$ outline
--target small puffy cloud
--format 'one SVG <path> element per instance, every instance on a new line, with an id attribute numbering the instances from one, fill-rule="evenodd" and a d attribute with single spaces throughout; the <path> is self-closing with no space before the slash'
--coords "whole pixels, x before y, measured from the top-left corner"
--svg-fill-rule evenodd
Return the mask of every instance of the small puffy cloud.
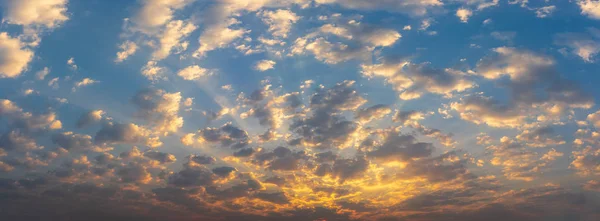
<path id="1" fill-rule="evenodd" d="M 160 79 L 164 79 L 165 77 L 163 76 L 164 72 L 164 68 L 159 66 L 158 65 L 157 61 L 156 61 L 150 60 L 152 61 L 148 61 L 144 67 L 142 67 L 141 72 L 143 76 L 152 81 L 156 81 Z"/>
<path id="2" fill-rule="evenodd" d="M 19 76 L 23 72 L 27 70 L 27 66 L 33 57 L 34 53 L 30 50 L 22 47 L 22 42 L 17 38 L 13 38 L 9 36 L 5 31 L 0 34 L 0 78 L 14 78 Z"/>
<path id="3" fill-rule="evenodd" d="M 526 129 L 520 134 L 516 136 L 517 140 L 524 143 L 529 146 L 534 147 L 541 147 L 561 145 L 566 143 L 561 136 L 556 134 L 553 128 L 548 126 L 544 126 L 530 130 Z"/>
<path id="4" fill-rule="evenodd" d="M 254 65 L 254 68 L 255 70 L 263 72 L 269 70 L 269 69 L 273 69 L 276 62 L 271 60 L 262 60 L 258 62 Z"/>
<path id="5" fill-rule="evenodd" d="M 542 173 L 551 166 L 552 162 L 556 161 L 556 159 L 563 156 L 564 154 L 553 149 L 546 152 L 537 152 L 529 150 L 522 143 L 507 137 L 502 137 L 499 144 L 489 146 L 487 149 L 493 153 L 493 157 L 490 162 L 493 166 L 499 166 L 503 168 L 503 172 L 507 179 L 511 180 L 532 181 L 536 179 Z"/>
<path id="6" fill-rule="evenodd" d="M 149 151 L 142 154 L 146 157 L 153 160 L 157 161 L 162 164 L 168 163 L 172 163 L 176 161 L 176 157 L 173 154 L 155 151 Z"/>
<path id="7" fill-rule="evenodd" d="M 129 163 L 128 165 L 121 167 L 116 170 L 116 174 L 119 178 L 121 182 L 126 183 L 131 183 L 144 184 L 148 183 L 152 180 L 152 176 L 151 175 L 147 170 L 146 166 L 143 165 L 138 163 Z"/>
<path id="8" fill-rule="evenodd" d="M 268 31 L 272 33 L 273 36 L 277 37 L 286 38 L 290 30 L 292 25 L 298 21 L 301 17 L 296 15 L 295 13 L 289 10 L 279 9 L 275 11 L 265 11 L 258 13 L 262 18 L 263 22 L 269 26 Z"/>
<path id="9" fill-rule="evenodd" d="M 409 0 L 395 0 L 397 1 L 379 0 L 368 1 L 360 0 L 316 0 L 315 2 L 318 4 L 336 4 L 342 7 L 351 9 L 360 10 L 383 10 L 391 12 L 398 12 L 407 14 L 413 16 L 424 16 L 432 10 L 443 5 L 443 2 L 438 0 L 417 1 Z"/>
<path id="10" fill-rule="evenodd" d="M 186 80 L 187 80 L 191 81 L 203 78 L 212 74 L 211 73 L 210 71 L 197 65 L 192 65 L 180 70 L 177 74 L 179 76 Z"/>
<path id="11" fill-rule="evenodd" d="M 416 138 L 411 135 L 400 135 L 393 131 L 385 135 L 384 141 L 380 146 L 376 146 L 373 150 L 367 152 L 367 156 L 378 160 L 387 161 L 399 161 L 403 162 L 415 158 L 421 158 L 430 156 L 434 148 L 431 143 L 417 142 Z"/>
<path id="12" fill-rule="evenodd" d="M 581 10 L 581 14 L 593 19 L 600 19 L 600 3 L 599 1 L 591 0 L 578 0 L 577 3 Z"/>
<path id="13" fill-rule="evenodd" d="M 355 115 L 355 119 L 359 121 L 364 123 L 377 119 L 379 119 L 392 112 L 391 111 L 391 110 L 387 105 L 379 104 L 364 109 L 360 109 L 356 111 Z"/>
<path id="14" fill-rule="evenodd" d="M 393 86 L 394 90 L 400 92 L 400 98 L 407 100 L 419 98 L 426 93 L 434 93 L 451 97 L 452 93 L 461 92 L 476 86 L 475 83 L 467 79 L 467 76 L 459 72 L 449 69 L 442 70 L 431 68 L 428 63 L 414 64 L 404 61 L 384 61 L 383 63 L 371 65 L 362 65 L 362 74 L 367 77 L 379 77 L 384 78 L 387 83 Z"/>
<path id="15" fill-rule="evenodd" d="M 134 124 L 130 123 L 125 124 L 115 123 L 109 122 L 111 123 L 104 124 L 102 128 L 95 134 L 94 141 L 95 144 L 118 144 L 123 143 L 132 144 L 141 143 L 146 145 L 150 147 L 157 147 L 163 144 L 157 139 L 153 137 L 150 137 L 151 135 L 150 131 L 144 128 Z"/>
<path id="16" fill-rule="evenodd" d="M 89 78 L 85 78 L 80 81 L 76 82 L 75 81 L 74 88 L 73 86 L 72 91 L 76 91 L 79 88 L 90 85 L 98 83 L 98 81 Z"/>
<path id="17" fill-rule="evenodd" d="M 539 18 L 544 18 L 550 16 L 556 10 L 556 6 L 552 5 L 548 6 L 546 6 L 538 8 L 535 9 L 536 16 Z"/>
<path id="18" fill-rule="evenodd" d="M 0 138 L 0 149 L 3 149 L 7 151 L 11 151 L 15 150 L 24 151 L 34 150 L 44 148 L 39 146 L 38 146 L 34 138 L 27 136 L 27 134 L 17 130 L 8 131 L 3 134 Z"/>
<path id="19" fill-rule="evenodd" d="M 69 67 L 73 70 L 77 70 L 78 68 L 77 64 L 75 62 L 74 57 L 70 57 L 67 61 L 68 62 L 66 62 Z"/>
<path id="20" fill-rule="evenodd" d="M 198 27 L 190 22 L 183 21 L 179 20 L 175 20 L 168 23 L 163 31 L 158 35 L 159 41 L 160 46 L 153 52 L 152 56 L 154 60 L 161 60 L 165 58 L 170 55 L 173 49 L 180 51 L 186 50 L 188 43 L 186 42 L 180 42 Z"/>
<path id="21" fill-rule="evenodd" d="M 159 29 L 165 24 L 171 20 L 175 11 L 183 8 L 191 2 L 193 2 L 189 0 L 147 0 L 142 2 L 142 4 L 131 20 L 135 25 L 135 29 L 142 32 L 149 34 L 156 32 Z"/>
<path id="22" fill-rule="evenodd" d="M 51 112 L 44 114 L 32 114 L 31 112 L 27 112 L 22 109 L 15 103 L 9 100 L 5 99 L 0 99 L 0 116 L 6 117 L 11 125 L 15 127 L 24 129 L 28 131 L 35 130 L 43 130 L 48 129 L 53 130 L 62 128 L 62 122 L 58 120 L 55 113 Z"/>
<path id="23" fill-rule="evenodd" d="M 111 147 L 99 146 L 94 144 L 91 136 L 83 134 L 76 134 L 72 132 L 65 132 L 61 133 L 55 134 L 51 137 L 52 142 L 58 146 L 58 147 L 63 148 L 69 151 L 89 151 L 102 152 L 113 149 Z"/>
<path id="24" fill-rule="evenodd" d="M 402 37 L 396 30 L 383 28 L 368 24 L 358 22 L 353 19 L 348 21 L 331 24 L 326 24 L 320 27 L 318 31 L 296 39 L 291 49 L 290 55 L 302 54 L 308 51 L 314 54 L 315 58 L 329 64 L 335 64 L 353 59 L 357 59 L 367 61 L 371 58 L 373 50 L 377 47 L 387 47 L 393 45 Z M 337 42 L 332 42 L 326 35 L 333 35 L 339 37 L 341 41 Z"/>
<path id="25" fill-rule="evenodd" d="M 100 121 L 105 113 L 103 110 L 92 110 L 82 115 L 78 120 L 76 124 L 76 125 L 78 128 L 82 128 L 87 126 L 93 123 Z"/>
<path id="26" fill-rule="evenodd" d="M 525 124 L 527 115 L 525 115 L 514 108 L 505 104 L 500 103 L 492 98 L 478 95 L 461 98 L 459 102 L 453 102 L 450 106 L 452 109 L 457 111 L 462 119 L 477 124 L 486 124 L 493 127 L 518 127 Z"/>
<path id="27" fill-rule="evenodd" d="M 587 121 L 591 122 L 593 126 L 600 130 L 600 111 L 597 111 L 597 112 L 589 114 L 587 117 Z"/>
<path id="28" fill-rule="evenodd" d="M 460 22 L 467 23 L 469 18 L 470 17 L 471 17 L 473 13 L 472 12 L 471 10 L 465 8 L 461 8 L 456 11 L 456 16 L 462 21 Z"/>
<path id="29" fill-rule="evenodd" d="M 130 41 L 126 41 L 119 45 L 119 47 L 120 51 L 118 52 L 117 53 L 115 61 L 117 63 L 123 62 L 125 60 L 130 56 L 134 54 L 137 51 L 138 47 L 136 43 Z"/>
<path id="30" fill-rule="evenodd" d="M 563 33 L 555 35 L 555 44 L 568 47 L 572 54 L 579 56 L 582 60 L 589 63 L 594 62 L 594 59 L 597 54 L 600 53 L 600 39 L 599 30 L 594 28 L 590 28 L 588 33 Z"/>
<path id="31" fill-rule="evenodd" d="M 15 0 L 4 0 L 4 19 L 7 23 L 29 26 L 29 25 L 36 26 L 45 26 L 49 28 L 53 28 L 59 25 L 69 19 L 67 15 L 67 6 L 68 0 L 31 0 L 27 1 Z"/>
<path id="32" fill-rule="evenodd" d="M 184 120 L 178 114 L 182 97 L 180 92 L 172 93 L 168 93 L 162 90 L 152 89 L 146 89 L 138 92 L 130 101 L 138 108 L 136 115 L 148 121 L 148 122 L 156 132 L 163 133 L 177 132 L 177 130 L 183 126 Z"/>
<path id="33" fill-rule="evenodd" d="M 36 73 L 35 75 L 37 80 L 44 80 L 45 77 L 50 73 L 50 69 L 48 67 L 44 67 L 43 69 L 37 72 Z"/>

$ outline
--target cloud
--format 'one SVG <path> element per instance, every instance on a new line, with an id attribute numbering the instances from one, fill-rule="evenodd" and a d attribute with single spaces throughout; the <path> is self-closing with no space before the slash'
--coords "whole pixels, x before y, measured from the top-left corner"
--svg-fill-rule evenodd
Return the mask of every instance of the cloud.
<path id="1" fill-rule="evenodd" d="M 262 72 L 266 71 L 270 69 L 273 69 L 276 62 L 271 60 L 261 60 L 255 64 L 254 69 Z"/>
<path id="2" fill-rule="evenodd" d="M 115 144 L 125 143 L 132 144 L 141 143 L 146 145 L 150 147 L 157 147 L 162 145 L 162 142 L 155 137 L 150 137 L 151 133 L 147 129 L 131 123 L 122 124 L 109 122 L 109 123 L 104 124 L 102 128 L 95 134 L 94 141 L 95 144 L 108 144 L 106 145 Z"/>
<path id="3" fill-rule="evenodd" d="M 142 67 L 141 71 L 143 76 L 152 81 L 157 81 L 161 79 L 165 79 L 165 76 L 163 76 L 164 72 L 165 71 L 163 67 L 158 66 L 158 62 L 150 60 L 152 61 L 148 61 L 144 67 Z"/>
<path id="4" fill-rule="evenodd" d="M 11 24 L 15 24 L 29 26 L 29 25 L 36 26 L 44 26 L 50 28 L 54 28 L 69 19 L 67 15 L 67 7 L 68 0 L 34 0 L 30 1 L 10 0 L 4 0 L 4 20 Z"/>
<path id="5" fill-rule="evenodd" d="M 355 112 L 355 119 L 359 121 L 359 122 L 366 123 L 373 120 L 380 119 L 391 112 L 391 109 L 386 105 L 379 104 L 367 108 L 365 109 L 359 109 L 359 110 Z"/>
<path id="6" fill-rule="evenodd" d="M 93 123 L 100 121 L 105 113 L 103 110 L 92 110 L 82 115 L 78 120 L 76 124 L 76 125 L 78 128 L 82 128 L 87 126 Z"/>
<path id="7" fill-rule="evenodd" d="M 408 135 L 400 135 L 393 131 L 385 135 L 383 142 L 380 146 L 375 147 L 372 151 L 367 152 L 367 156 L 376 159 L 386 161 L 399 161 L 403 162 L 415 158 L 421 158 L 430 156 L 434 148 L 431 143 L 417 142 L 415 137 Z"/>
<path id="8" fill-rule="evenodd" d="M 430 67 L 428 63 L 416 64 L 404 61 L 395 61 L 387 60 L 380 64 L 366 65 L 362 65 L 362 74 L 366 77 L 381 77 L 397 91 L 400 92 L 400 98 L 406 100 L 419 98 L 426 93 L 432 93 L 451 97 L 453 93 L 459 93 L 476 86 L 476 84 L 470 80 L 463 74 L 452 69 L 441 70 Z"/>
<path id="9" fill-rule="evenodd" d="M 15 103 L 10 100 L 4 99 L 0 99 L 0 116 L 6 117 L 9 123 L 12 127 L 17 128 L 24 129 L 25 131 L 48 130 L 62 129 L 62 122 L 57 119 L 56 113 L 52 112 L 49 112 L 45 114 L 34 114 L 30 112 L 27 112 L 22 109 Z"/>
<path id="10" fill-rule="evenodd" d="M 17 150 L 22 151 L 34 150 L 43 148 L 43 146 L 38 146 L 35 139 L 30 137 L 23 133 L 17 130 L 8 131 L 3 134 L 0 138 L 0 148 L 9 151 Z"/>
<path id="11" fill-rule="evenodd" d="M 162 164 L 168 163 L 172 163 L 176 161 L 176 157 L 173 154 L 155 151 L 147 151 L 149 152 L 145 152 L 143 155 L 148 158 L 156 161 Z"/>
<path id="12" fill-rule="evenodd" d="M 595 57 L 600 51 L 600 30 L 594 28 L 590 28 L 587 33 L 562 33 L 555 35 L 555 44 L 568 47 L 572 54 L 579 56 L 582 60 L 589 63 L 594 63 Z"/>
<path id="13" fill-rule="evenodd" d="M 97 81 L 89 78 L 85 78 L 80 81 L 76 82 L 75 81 L 74 88 L 73 86 L 72 91 L 76 91 L 76 89 L 86 86 L 98 83 L 100 82 Z"/>
<path id="14" fill-rule="evenodd" d="M 473 13 L 472 12 L 471 10 L 465 8 L 461 8 L 456 11 L 456 16 L 462 21 L 460 22 L 467 23 L 469 18 L 470 17 L 471 17 Z"/>
<path id="15" fill-rule="evenodd" d="M 117 56 L 115 60 L 116 63 L 118 63 L 122 62 L 135 53 L 138 49 L 138 47 L 136 43 L 130 41 L 126 41 L 119 45 L 120 52 L 117 52 Z"/>
<path id="16" fill-rule="evenodd" d="M 512 180 L 532 181 L 539 177 L 542 172 L 550 166 L 550 164 L 558 158 L 563 156 L 564 154 L 553 149 L 551 149 L 545 153 L 541 153 L 529 150 L 525 146 L 525 145 L 507 137 L 502 137 L 499 144 L 487 147 L 487 149 L 493 152 L 493 157 L 490 162 L 493 165 L 503 167 L 504 174 L 507 179 Z"/>
<path id="17" fill-rule="evenodd" d="M 193 65 L 185 68 L 181 70 L 176 74 L 181 77 L 185 80 L 189 80 L 191 81 L 199 79 L 204 78 L 211 75 L 210 71 L 197 65 Z"/>
<path id="18" fill-rule="evenodd" d="M 432 10 L 443 5 L 442 1 L 434 0 L 419 1 L 405 0 L 392 1 L 382 0 L 367 1 L 359 0 L 349 0 L 345 1 L 341 0 L 316 0 L 315 2 L 318 4 L 336 4 L 342 7 L 351 9 L 360 10 L 380 10 L 384 11 L 404 13 L 413 16 L 424 16 Z"/>
<path id="19" fill-rule="evenodd" d="M 577 3 L 581 10 L 581 14 L 593 19 L 600 19 L 600 2 L 591 0 L 578 0 Z"/>
<path id="20" fill-rule="evenodd" d="M 112 147 L 100 146 L 94 144 L 91 136 L 83 134 L 76 134 L 72 132 L 62 132 L 64 133 L 59 133 L 52 135 L 51 139 L 53 143 L 57 145 L 58 147 L 63 148 L 69 151 L 87 151 L 102 152 L 112 150 Z"/>
<path id="21" fill-rule="evenodd" d="M 33 57 L 34 53 L 30 50 L 22 47 L 22 42 L 17 38 L 13 38 L 9 36 L 5 31 L 0 34 L 0 78 L 14 78 L 19 76 L 22 72 L 26 71 L 29 63 Z"/>
<path id="22" fill-rule="evenodd" d="M 291 49 L 290 55 L 294 55 L 303 54 L 307 51 L 313 53 L 315 58 L 329 64 L 334 64 L 354 59 L 368 61 L 372 56 L 371 52 L 377 47 L 386 47 L 391 46 L 402 37 L 396 30 L 383 28 L 368 24 L 359 22 L 355 20 L 347 20 L 321 26 L 318 31 L 296 39 Z M 327 35 L 333 35 L 340 38 L 341 42 L 332 42 L 328 40 Z"/>
<path id="23" fill-rule="evenodd" d="M 290 31 L 292 25 L 298 21 L 301 17 L 296 15 L 295 13 L 289 10 L 278 9 L 274 11 L 263 11 L 257 14 L 262 17 L 263 22 L 269 26 L 268 30 L 272 35 L 276 37 L 287 38 L 287 36 Z"/>
<path id="24" fill-rule="evenodd" d="M 556 6 L 552 5 L 548 6 L 546 6 L 535 9 L 536 16 L 539 18 L 545 18 L 549 16 L 554 13 L 555 9 L 556 11 Z"/>
<path id="25" fill-rule="evenodd" d="M 181 97 L 182 99 L 180 92 L 172 93 L 168 93 L 162 90 L 152 89 L 145 89 L 137 92 L 131 100 L 131 101 L 138 109 L 135 115 L 146 120 L 153 128 L 157 132 L 167 134 L 173 132 L 177 132 L 184 124 L 183 118 L 178 115 L 180 109 Z"/>
<path id="26" fill-rule="evenodd" d="M 346 111 L 355 111 L 367 101 L 353 88 L 355 81 L 345 81 L 335 85 L 328 89 L 321 88 L 310 97 L 310 115 L 294 118 L 289 129 L 299 137 L 293 138 L 292 143 L 295 143 L 310 147 L 321 148 L 329 148 L 336 147 L 341 148 L 347 146 L 352 140 L 351 134 L 358 132 L 358 126 L 355 122 L 346 120 L 343 116 L 337 115 L 341 112 Z"/>
<path id="27" fill-rule="evenodd" d="M 160 28 L 172 19 L 174 12 L 183 8 L 194 0 L 147 0 L 143 1 L 141 6 L 132 18 L 131 20 L 135 25 L 135 29 L 144 33 L 149 34 L 157 32 Z"/>
<path id="28" fill-rule="evenodd" d="M 159 41 L 160 46 L 153 52 L 152 57 L 155 60 L 161 60 L 165 58 L 170 55 L 172 50 L 175 49 L 179 52 L 187 49 L 188 41 L 181 42 L 183 38 L 184 38 L 191 34 L 197 27 L 193 24 L 189 22 L 179 20 L 175 20 L 170 22 L 166 25 L 164 30 L 158 35 Z"/>
<path id="29" fill-rule="evenodd" d="M 562 77 L 560 73 L 554 67 L 555 61 L 549 57 L 541 55 L 528 51 L 505 47 L 493 48 L 494 54 L 481 59 L 477 64 L 475 74 L 490 80 L 500 81 L 503 77 L 508 82 L 502 84 L 510 92 L 510 99 L 504 103 L 493 98 L 480 94 L 476 94 L 461 98 L 460 102 L 451 103 L 451 108 L 459 112 L 462 119 L 478 124 L 484 123 L 493 127 L 517 127 L 522 126 L 531 121 L 550 122 L 557 120 L 569 110 L 577 108 L 588 109 L 594 104 L 593 98 L 582 90 L 576 83 Z"/>

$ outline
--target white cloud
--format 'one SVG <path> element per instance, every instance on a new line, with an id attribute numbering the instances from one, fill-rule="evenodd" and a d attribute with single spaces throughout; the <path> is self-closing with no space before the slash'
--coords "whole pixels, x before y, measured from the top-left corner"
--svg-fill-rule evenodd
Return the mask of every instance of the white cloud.
<path id="1" fill-rule="evenodd" d="M 183 8 L 195 0 L 146 0 L 142 2 L 142 7 L 136 13 L 133 17 L 132 20 L 135 25 L 134 29 L 142 32 L 148 34 L 153 34 L 157 32 L 164 25 L 171 20 L 175 11 Z"/>
<path id="2" fill-rule="evenodd" d="M 159 38 L 160 47 L 152 54 L 153 60 L 161 60 L 165 58 L 170 55 L 171 51 L 176 48 L 180 51 L 187 49 L 187 42 L 181 42 L 183 38 L 187 37 L 190 33 L 194 31 L 197 27 L 191 23 L 179 20 L 175 20 L 168 23 L 165 28 L 160 35 Z"/>
<path id="3" fill-rule="evenodd" d="M 119 63 L 122 62 L 132 55 L 137 51 L 138 47 L 136 43 L 130 41 L 126 41 L 119 46 L 120 51 L 118 53 L 117 51 L 117 56 L 115 60 L 115 62 Z"/>
<path id="4" fill-rule="evenodd" d="M 163 74 L 164 70 L 163 67 L 160 67 L 158 66 L 156 61 L 150 60 L 152 61 L 148 61 L 141 71 L 142 71 L 142 75 L 149 79 L 149 80 L 154 81 L 165 78 L 164 77 Z"/>
<path id="5" fill-rule="evenodd" d="M 571 49 L 571 53 L 577 55 L 586 62 L 590 63 L 594 61 L 595 56 L 600 52 L 600 35 L 595 34 L 599 29 L 589 29 L 589 33 L 563 33 L 555 35 L 555 43 L 559 45 L 565 46 Z"/>
<path id="6" fill-rule="evenodd" d="M 177 74 L 179 76 L 186 80 L 190 80 L 190 81 L 202 78 L 210 75 L 210 71 L 201 67 L 197 65 L 192 65 L 194 66 L 189 66 L 179 71 Z"/>
<path id="7" fill-rule="evenodd" d="M 536 16 L 539 18 L 544 18 L 550 16 L 556 9 L 556 7 L 552 5 L 550 6 L 546 6 L 535 9 Z"/>
<path id="8" fill-rule="evenodd" d="M 269 26 L 269 32 L 271 32 L 273 36 L 279 37 L 286 38 L 291 28 L 292 24 L 297 22 L 301 17 L 298 16 L 293 12 L 289 10 L 279 9 L 275 11 L 264 11 L 258 14 L 262 17 L 263 22 Z"/>
<path id="9" fill-rule="evenodd" d="M 259 71 L 263 72 L 270 69 L 273 69 L 276 62 L 271 60 L 261 60 L 255 64 L 254 69 Z"/>
<path id="10" fill-rule="evenodd" d="M 593 19 L 600 19 L 600 1 L 590 0 L 579 0 L 577 3 L 579 6 L 581 10 L 581 14 L 589 17 Z"/>
<path id="11" fill-rule="evenodd" d="M 22 44 L 18 38 L 12 38 L 5 32 L 0 33 L 0 34 L 0 78 L 14 78 L 19 76 L 23 72 L 27 70 L 27 66 L 33 57 L 34 53 L 30 49 L 22 48 Z"/>
<path id="12" fill-rule="evenodd" d="M 76 91 L 76 89 L 93 84 L 98 83 L 98 81 L 89 78 L 85 78 L 80 81 L 75 83 L 74 88 L 73 86 L 72 91 Z"/>
<path id="13" fill-rule="evenodd" d="M 464 23 L 468 22 L 469 17 L 471 17 L 473 13 L 472 12 L 471 10 L 465 8 L 461 8 L 456 11 L 456 16 Z"/>
<path id="14" fill-rule="evenodd" d="M 438 0 L 424 0 L 420 1 L 410 0 L 396 0 L 392 1 L 386 0 L 371 0 L 367 1 L 363 0 L 316 0 L 315 2 L 319 4 L 337 4 L 342 7 L 359 10 L 384 10 L 392 12 L 396 12 L 405 13 L 412 16 L 421 16 L 425 15 L 432 9 L 443 5 L 443 2 Z"/>
<path id="15" fill-rule="evenodd" d="M 70 68 L 74 70 L 77 70 L 78 68 L 78 67 L 74 60 L 74 57 L 70 57 L 67 61 L 67 66 L 68 64 Z"/>
<path id="16" fill-rule="evenodd" d="M 36 79 L 39 80 L 44 80 L 45 76 L 46 76 L 50 73 L 50 69 L 48 67 L 44 67 L 43 69 L 37 72 L 36 73 Z"/>
<path id="17" fill-rule="evenodd" d="M 22 25 L 45 26 L 49 28 L 53 28 L 59 25 L 63 22 L 69 19 L 66 13 L 68 0 L 5 0 L 4 15 L 4 21 L 9 22 L 7 23 Z"/>

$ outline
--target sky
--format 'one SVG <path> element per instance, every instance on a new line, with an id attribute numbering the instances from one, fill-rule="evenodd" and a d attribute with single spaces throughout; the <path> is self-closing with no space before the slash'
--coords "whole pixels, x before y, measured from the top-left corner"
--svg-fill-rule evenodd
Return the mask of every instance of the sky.
<path id="1" fill-rule="evenodd" d="M 115 220 L 132 221 L 293 220 L 502 221 L 600 221 L 600 86 L 600 0 L 121 0 L 0 0 L 0 216 L 12 220 Z"/>

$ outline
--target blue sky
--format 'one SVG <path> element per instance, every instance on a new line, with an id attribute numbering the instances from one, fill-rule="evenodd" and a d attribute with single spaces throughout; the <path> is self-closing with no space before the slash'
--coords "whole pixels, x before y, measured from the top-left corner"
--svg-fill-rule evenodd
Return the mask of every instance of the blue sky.
<path id="1" fill-rule="evenodd" d="M 113 219 L 148 220 L 309 220 L 591 220 L 600 219 L 600 127 L 598 57 L 600 50 L 600 0 L 553 1 L 501 0 L 135 0 L 120 1 L 114 0 L 0 0 L 0 206 L 11 209 L 0 213 L 15 220 Z"/>

